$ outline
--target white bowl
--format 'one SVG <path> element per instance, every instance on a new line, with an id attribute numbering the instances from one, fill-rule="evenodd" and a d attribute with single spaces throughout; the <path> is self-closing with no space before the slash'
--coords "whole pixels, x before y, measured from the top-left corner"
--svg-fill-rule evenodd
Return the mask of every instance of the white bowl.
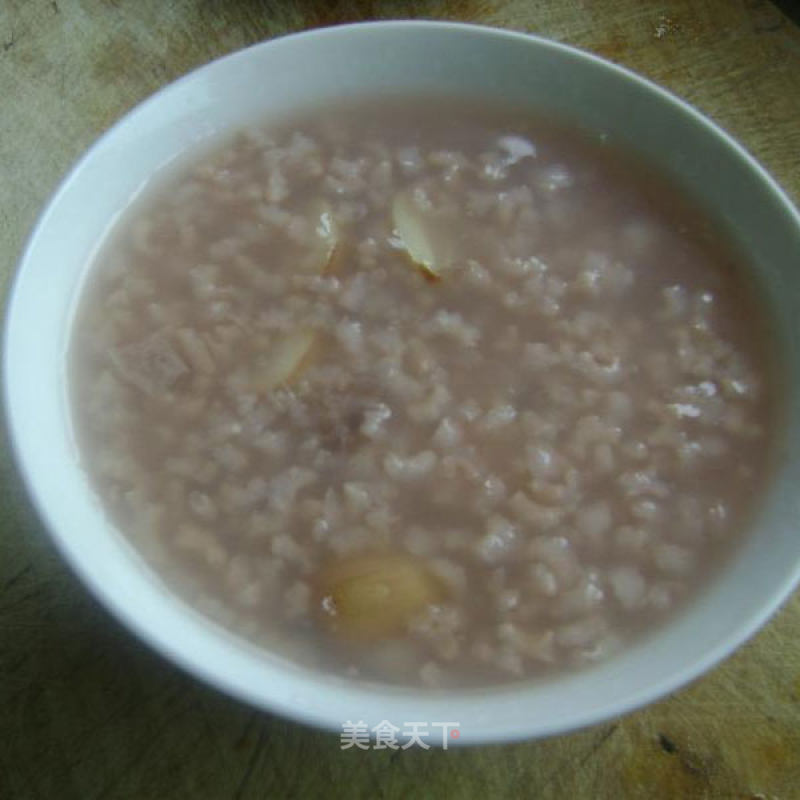
<path id="1" fill-rule="evenodd" d="M 128 114 L 95 144 L 65 179 L 39 220 L 19 266 L 8 309 L 5 345 L 5 395 L 9 424 L 18 462 L 38 510 L 65 558 L 95 595 L 142 639 L 196 676 L 260 708 L 339 731 L 346 720 L 367 722 L 459 722 L 462 744 L 554 734 L 594 723 L 656 699 L 708 670 L 759 628 L 787 596 L 800 576 L 800 492 L 799 327 L 792 323 L 800 317 L 800 218 L 778 186 L 738 144 L 689 106 L 638 76 L 593 56 L 540 38 L 467 25 L 404 22 L 346 26 L 300 34 L 264 43 L 209 64 L 160 91 Z M 671 172 L 730 226 L 763 284 L 786 356 L 784 373 L 788 413 L 779 463 L 752 531 L 728 567 L 677 619 L 606 663 L 561 677 L 479 691 L 428 692 L 370 686 L 297 667 L 278 656 L 263 653 L 206 620 L 164 587 L 126 540 L 105 519 L 78 464 L 66 393 L 65 352 L 76 301 L 94 251 L 115 219 L 154 172 L 184 150 L 218 131 L 267 112 L 275 116 L 339 96 L 428 90 L 507 100 L 552 110 L 627 143 Z"/>

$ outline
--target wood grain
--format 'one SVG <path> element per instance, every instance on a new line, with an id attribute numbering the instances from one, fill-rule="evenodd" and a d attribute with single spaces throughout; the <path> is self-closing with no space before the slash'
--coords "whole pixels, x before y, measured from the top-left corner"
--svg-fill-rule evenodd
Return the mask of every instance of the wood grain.
<path id="1" fill-rule="evenodd" d="M 0 442 L 0 793 L 2 800 L 133 798 L 224 798 L 407 797 L 664 798 L 800 798 L 800 597 L 796 596 L 758 636 L 724 664 L 672 698 L 605 725 L 545 741 L 442 752 L 340 751 L 337 737 L 257 713 L 195 682 L 146 649 L 96 605 L 57 557 L 25 499 L 5 444 Z M 461 19 L 534 32 L 585 48 L 639 71 L 692 102 L 740 139 L 797 200 L 800 194 L 800 30 L 786 13 L 796 13 L 797 4 L 783 0 L 784 13 L 768 0 L 666 0 L 657 4 L 629 0 L 371 0 L 367 1 L 277 0 L 0 0 L 0 273 L 5 288 L 34 217 L 70 164 L 106 127 L 156 88 L 216 56 L 283 32 L 353 20 L 406 17 Z"/>

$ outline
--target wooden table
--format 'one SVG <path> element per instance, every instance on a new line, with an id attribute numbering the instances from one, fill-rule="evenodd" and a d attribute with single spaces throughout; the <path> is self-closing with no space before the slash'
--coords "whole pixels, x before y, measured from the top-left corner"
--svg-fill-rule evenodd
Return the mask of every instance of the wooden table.
<path id="1" fill-rule="evenodd" d="M 138 800 L 182 798 L 446 797 L 625 798 L 800 798 L 800 595 L 795 598 L 758 636 L 724 664 L 672 698 L 608 724 L 546 741 L 445 751 L 340 751 L 338 738 L 256 712 L 192 680 L 140 644 L 97 606 L 57 557 L 20 488 L 6 444 L 0 451 L 0 800 L 127 798 Z M 409 16 L 468 20 L 535 32 L 586 48 L 640 71 L 695 104 L 741 140 L 797 200 L 800 195 L 800 32 L 796 3 L 784 1 L 785 14 L 767 0 L 583 0 L 365 0 L 358 2 L 235 0 L 0 0 L 0 275 L 5 286 L 36 213 L 73 160 L 116 118 L 159 86 L 221 54 L 286 31 L 349 20 Z"/>

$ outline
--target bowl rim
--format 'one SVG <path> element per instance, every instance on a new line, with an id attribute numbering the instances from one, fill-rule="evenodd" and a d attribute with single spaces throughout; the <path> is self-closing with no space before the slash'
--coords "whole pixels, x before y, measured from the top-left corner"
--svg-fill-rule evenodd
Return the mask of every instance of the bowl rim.
<path id="1" fill-rule="evenodd" d="M 788 213 L 800 231 L 800 215 L 784 191 L 748 151 L 718 125 L 676 95 L 632 71 L 592 53 L 538 35 L 467 23 L 436 21 L 391 21 L 357 23 L 297 32 L 265 40 L 210 61 L 166 85 L 139 102 L 105 131 L 72 166 L 48 200 L 23 248 L 7 294 L 2 346 L 3 368 L 3 408 L 15 464 L 38 515 L 61 556 L 101 605 L 148 645 L 197 678 L 253 706 L 332 731 L 340 730 L 342 719 L 291 694 L 281 697 L 253 689 L 226 673 L 200 662 L 185 643 L 167 640 L 137 610 L 122 602 L 113 588 L 104 584 L 78 549 L 60 532 L 58 522 L 50 517 L 48 503 L 26 461 L 26 432 L 19 421 L 9 365 L 12 360 L 20 286 L 36 242 L 47 233 L 49 216 L 101 146 L 118 135 L 141 110 L 158 103 L 218 65 L 247 59 L 262 49 L 289 45 L 297 38 L 322 40 L 378 31 L 438 31 L 445 35 L 468 34 L 521 43 L 569 55 L 637 85 L 701 125 L 707 134 L 730 148 Z M 723 660 L 756 632 L 785 601 L 800 580 L 800 560 L 767 599 L 739 622 L 736 634 L 664 679 L 600 704 L 589 712 L 577 712 L 544 722 L 537 720 L 513 725 L 495 725 L 485 736 L 478 731 L 457 741 L 460 745 L 514 740 L 555 735 L 602 722 L 652 702 L 684 686 Z M 369 703 L 380 699 L 391 705 L 393 696 L 407 704 L 412 698 L 421 709 L 444 708 L 442 697 L 451 705 L 476 699 L 479 695 L 461 690 L 427 694 L 413 689 L 394 690 L 360 684 L 354 690 L 351 681 L 338 688 Z M 480 691 L 480 696 L 490 703 L 500 696 L 511 695 L 522 703 L 533 687 L 523 682 Z M 338 689 L 335 681 L 325 684 L 318 672 L 312 672 L 312 681 L 323 693 Z M 227 648 L 234 639 L 218 628 L 214 636 Z"/>

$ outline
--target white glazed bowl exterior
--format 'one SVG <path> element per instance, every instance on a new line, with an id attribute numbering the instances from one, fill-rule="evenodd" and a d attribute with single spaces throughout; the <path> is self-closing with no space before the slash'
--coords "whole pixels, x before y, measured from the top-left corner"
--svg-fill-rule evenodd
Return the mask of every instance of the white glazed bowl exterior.
<path id="1" fill-rule="evenodd" d="M 788 595 L 800 575 L 800 540 L 796 522 L 800 508 L 800 432 L 798 328 L 791 323 L 800 317 L 800 217 L 775 183 L 740 146 L 691 107 L 634 74 L 586 53 L 535 37 L 473 26 L 443 23 L 399 22 L 346 26 L 295 35 L 260 44 L 202 67 L 144 101 L 107 132 L 71 171 L 41 216 L 24 252 L 8 306 L 4 347 L 6 411 L 17 461 L 35 504 L 60 551 L 86 585 L 124 623 L 157 650 L 198 677 L 255 706 L 340 732 L 344 720 L 364 720 L 371 728 L 382 721 L 458 721 L 462 744 L 550 735 L 601 721 L 653 700 L 683 685 L 722 659 L 762 625 Z M 734 230 L 762 282 L 784 348 L 788 422 L 775 476 L 750 536 L 725 572 L 678 619 L 604 664 L 548 680 L 482 690 L 432 693 L 367 685 L 300 668 L 275 655 L 263 653 L 206 620 L 169 591 L 104 516 L 79 465 L 66 393 L 65 354 L 75 303 L 93 253 L 112 222 L 155 171 L 193 145 L 220 131 L 267 113 L 276 117 L 338 97 L 391 92 L 456 94 L 518 102 L 563 115 L 630 145 L 671 172 Z"/>

